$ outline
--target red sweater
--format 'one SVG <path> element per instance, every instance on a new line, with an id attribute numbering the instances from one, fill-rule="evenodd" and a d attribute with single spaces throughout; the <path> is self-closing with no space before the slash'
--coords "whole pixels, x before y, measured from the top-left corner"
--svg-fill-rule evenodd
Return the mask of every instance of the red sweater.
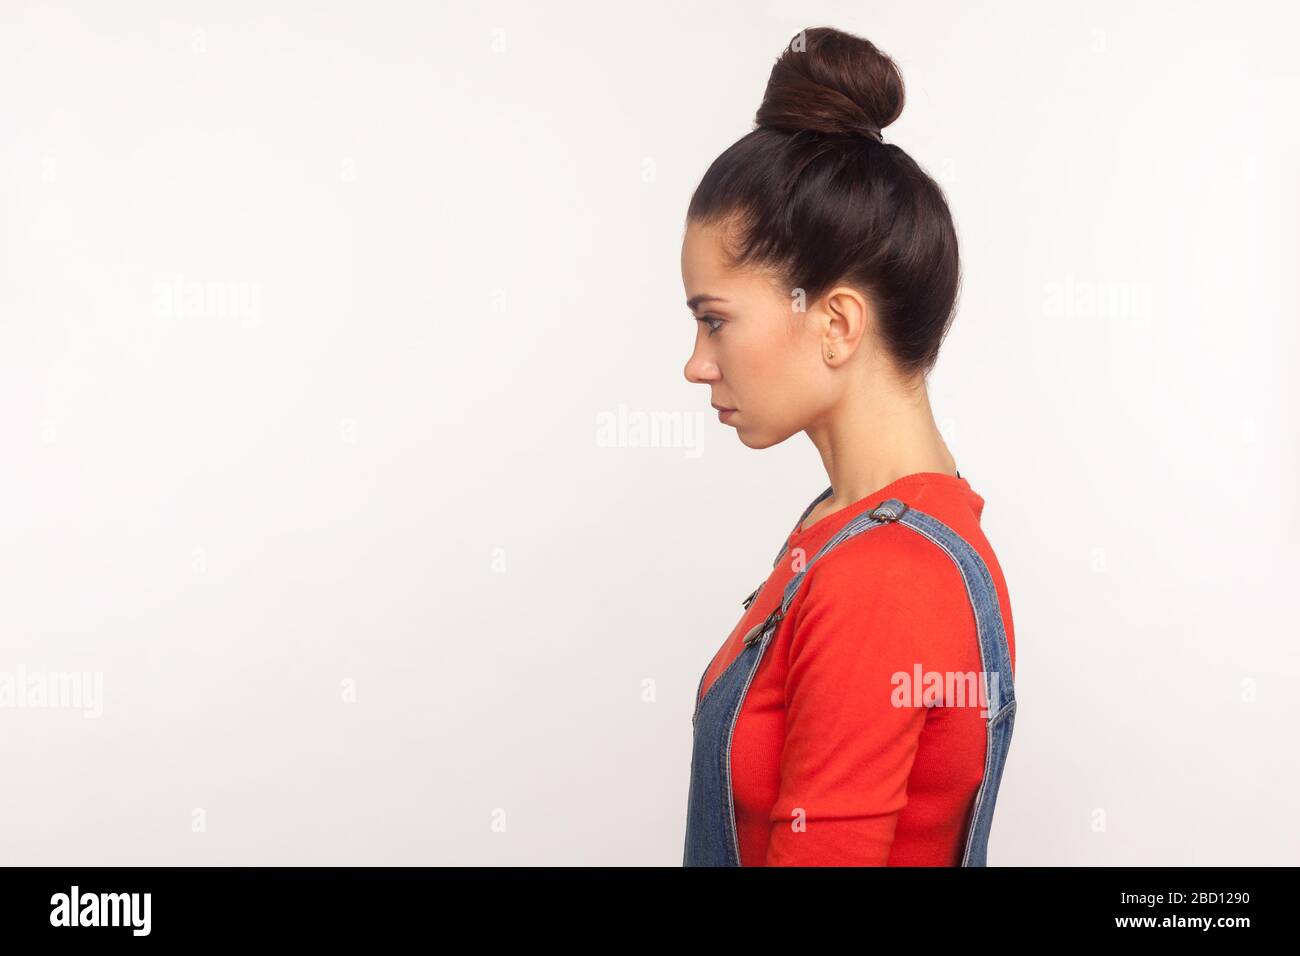
<path id="1" fill-rule="evenodd" d="M 741 865 L 959 865 L 969 816 L 985 766 L 985 721 L 979 705 L 894 706 L 898 673 L 939 672 L 947 686 L 949 673 L 978 673 L 982 669 L 973 610 L 959 569 L 939 547 L 909 528 L 890 523 L 848 539 L 809 569 L 749 687 L 734 729 L 731 765 Z M 865 510 L 893 496 L 943 522 L 979 551 L 995 582 L 1014 669 L 1014 635 L 1008 594 L 1000 566 L 978 523 L 984 502 L 964 478 L 929 472 L 908 475 L 790 535 L 789 549 L 708 667 L 701 694 L 740 652 L 744 635 L 778 605 L 785 585 L 833 534 Z"/>

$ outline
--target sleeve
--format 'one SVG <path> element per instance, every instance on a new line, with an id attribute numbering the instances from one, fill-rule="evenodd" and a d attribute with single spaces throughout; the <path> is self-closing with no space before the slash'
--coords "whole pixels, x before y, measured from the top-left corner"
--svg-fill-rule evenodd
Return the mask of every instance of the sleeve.
<path id="1" fill-rule="evenodd" d="M 802 606 L 789 619 L 792 632 L 785 689 L 786 729 L 780 761 L 780 787 L 771 814 L 767 866 L 846 866 L 885 865 L 889 857 L 899 814 L 907 803 L 908 780 L 928 711 L 910 691 L 921 643 L 935 625 L 927 596 L 933 565 L 921 553 L 874 546 L 883 543 L 850 540 L 813 566 L 802 586 Z"/>

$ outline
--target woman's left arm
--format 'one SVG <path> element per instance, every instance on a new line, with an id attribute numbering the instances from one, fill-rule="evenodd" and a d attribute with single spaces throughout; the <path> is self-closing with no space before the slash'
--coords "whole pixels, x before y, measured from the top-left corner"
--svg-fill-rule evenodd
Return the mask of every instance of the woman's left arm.
<path id="1" fill-rule="evenodd" d="M 942 625 L 927 594 L 930 587 L 949 585 L 947 579 L 933 580 L 943 568 L 923 551 L 875 546 L 886 542 L 848 542 L 823 564 L 815 564 L 803 586 L 803 604 L 791 616 L 792 633 L 786 689 L 786 723 L 779 794 L 771 813 L 766 865 L 885 865 L 889 858 L 898 817 L 908 801 L 908 781 L 928 712 L 910 690 L 916 664 L 929 669 L 919 650 L 928 643 L 924 636 Z"/>

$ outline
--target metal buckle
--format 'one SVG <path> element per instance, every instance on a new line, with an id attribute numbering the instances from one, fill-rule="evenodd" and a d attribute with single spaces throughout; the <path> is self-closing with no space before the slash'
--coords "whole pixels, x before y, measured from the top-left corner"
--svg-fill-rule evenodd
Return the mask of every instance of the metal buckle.
<path id="1" fill-rule="evenodd" d="M 886 503 L 882 503 L 870 513 L 870 517 L 878 521 L 887 522 L 897 521 L 909 509 L 905 503 L 899 502 L 900 508 L 896 511 Z"/>
<path id="2" fill-rule="evenodd" d="M 781 620 L 782 616 L 778 610 L 757 624 L 747 633 L 742 642 L 744 646 L 748 647 L 757 642 L 769 628 L 774 628 Z"/>

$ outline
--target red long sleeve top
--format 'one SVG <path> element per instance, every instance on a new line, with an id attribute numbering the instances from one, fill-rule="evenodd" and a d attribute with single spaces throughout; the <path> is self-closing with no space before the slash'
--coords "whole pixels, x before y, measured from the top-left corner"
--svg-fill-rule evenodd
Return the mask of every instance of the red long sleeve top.
<path id="1" fill-rule="evenodd" d="M 741 865 L 959 865 L 968 821 L 984 768 L 986 741 L 980 702 L 944 698 L 954 688 L 948 676 L 982 671 L 974 614 L 960 570 L 939 547 L 909 528 L 890 523 L 848 539 L 811 567 L 786 613 L 746 694 L 732 734 L 731 771 Z M 897 498 L 945 523 L 978 551 L 995 581 L 1014 672 L 1015 652 L 1010 602 L 1001 568 L 979 525 L 984 502 L 964 478 L 928 472 L 909 475 L 790 534 L 788 549 L 709 666 L 702 683 L 702 694 L 743 648 L 742 637 L 779 604 L 786 583 L 851 519 L 888 498 Z M 895 706 L 903 689 L 931 671 L 942 675 L 933 696 Z"/>

